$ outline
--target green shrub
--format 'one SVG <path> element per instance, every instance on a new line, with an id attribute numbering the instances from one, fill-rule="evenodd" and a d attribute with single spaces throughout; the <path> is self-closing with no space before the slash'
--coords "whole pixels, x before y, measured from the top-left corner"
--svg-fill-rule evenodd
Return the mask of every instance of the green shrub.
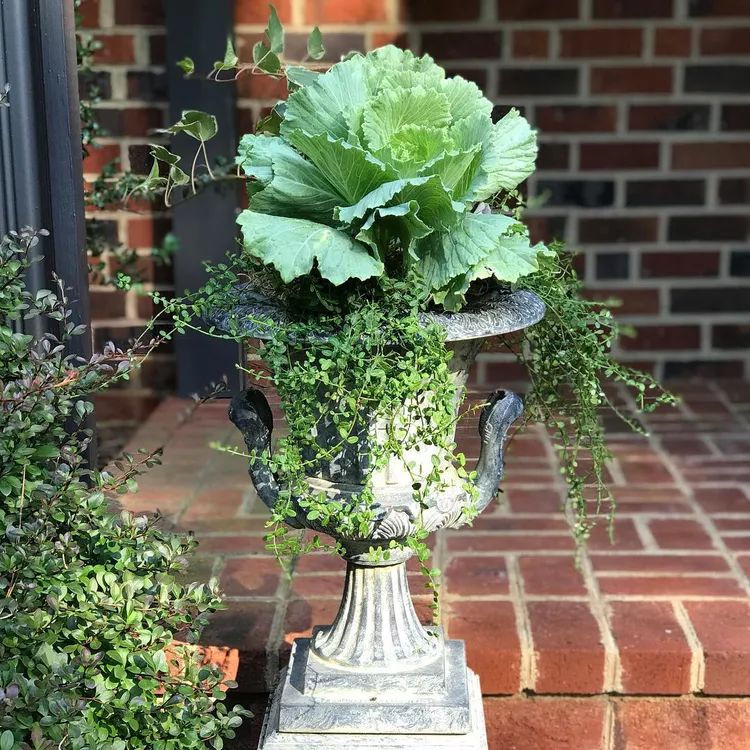
<path id="1" fill-rule="evenodd" d="M 227 710 L 222 701 L 221 674 L 216 667 L 202 667 L 194 646 L 179 648 L 171 662 L 165 650 L 176 634 L 193 642 L 220 601 L 214 583 L 181 585 L 177 579 L 195 542 L 158 529 L 155 519 L 111 512 L 112 497 L 135 489 L 135 477 L 158 461 L 158 453 L 124 457 L 114 474 L 86 469 L 84 458 L 91 433 L 84 428 L 93 406 L 86 396 L 127 375 L 135 360 L 137 350 L 121 351 L 110 345 L 86 362 L 66 354 L 66 342 L 86 330 L 71 323 L 62 282 L 55 293 L 43 290 L 32 297 L 24 288 L 24 273 L 31 263 L 29 252 L 39 241 L 39 234 L 26 229 L 3 239 L 0 250 L 0 533 L 0 749 L 171 750 L 208 747 L 219 748 L 241 722 L 242 709 Z M 36 338 L 18 331 L 18 320 L 40 317 L 57 332 Z"/>

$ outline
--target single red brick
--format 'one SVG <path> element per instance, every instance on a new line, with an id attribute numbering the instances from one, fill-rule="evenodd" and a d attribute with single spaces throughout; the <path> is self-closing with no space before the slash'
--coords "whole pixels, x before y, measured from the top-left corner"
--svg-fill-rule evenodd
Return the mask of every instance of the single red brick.
<path id="1" fill-rule="evenodd" d="M 292 596 L 298 598 L 316 598 L 331 597 L 340 601 L 344 588 L 345 578 L 343 569 L 330 574 L 309 576 L 295 576 L 292 582 Z"/>
<path id="2" fill-rule="evenodd" d="M 509 590 L 507 569 L 504 558 L 500 556 L 494 557 L 481 557 L 457 556 L 452 558 L 446 570 L 446 579 L 447 589 L 450 595 L 468 596 L 475 595 L 507 595 Z"/>
<path id="3" fill-rule="evenodd" d="M 549 32 L 545 30 L 528 30 L 522 30 L 514 31 L 512 35 L 512 53 L 514 58 L 533 58 L 542 59 L 548 57 L 549 51 Z"/>
<path id="4" fill-rule="evenodd" d="M 649 527 L 660 548 L 665 549 L 712 549 L 714 545 L 711 538 L 702 526 L 696 521 L 679 519 L 655 520 L 649 522 Z"/>
<path id="5" fill-rule="evenodd" d="M 672 0 L 594 0 L 593 17 L 599 19 L 627 19 L 670 18 L 672 14 Z"/>
<path id="6" fill-rule="evenodd" d="M 656 241 L 658 230 L 658 221 L 657 217 L 637 216 L 632 216 L 625 218 L 580 218 L 578 230 L 580 243 L 601 245 L 616 243 L 639 243 Z"/>
<path id="7" fill-rule="evenodd" d="M 482 382 L 485 387 L 501 387 L 512 382 L 524 382 L 528 380 L 528 372 L 524 366 L 515 361 L 502 362 L 494 361 L 489 362 L 485 362 L 482 374 Z"/>
<path id="8" fill-rule="evenodd" d="M 694 490 L 695 498 L 706 511 L 710 513 L 746 513 L 750 512 L 750 496 L 741 489 L 732 487 L 723 487 L 711 488 L 701 487 Z"/>
<path id="9" fill-rule="evenodd" d="M 100 21 L 99 17 L 100 9 L 100 0 L 83 0 L 78 10 L 81 20 L 81 27 L 86 29 L 97 28 L 100 26 Z"/>
<path id="10" fill-rule="evenodd" d="M 606 518 L 600 518 L 592 531 L 587 543 L 589 548 L 593 550 L 617 550 L 621 551 L 641 549 L 643 545 L 632 520 L 625 518 L 619 518 L 615 521 L 613 539 L 610 536 L 609 524 Z"/>
<path id="11" fill-rule="evenodd" d="M 143 137 L 151 134 L 157 129 L 162 128 L 165 124 L 165 111 L 159 108 L 153 107 L 140 107 L 138 108 L 129 108 L 122 110 L 122 135 L 136 137 Z"/>
<path id="12" fill-rule="evenodd" d="M 257 0 L 235 0 L 234 6 L 235 20 L 235 24 L 255 24 L 262 25 L 267 22 L 269 16 L 269 12 L 268 4 Z M 291 23 L 292 18 L 291 13 L 291 0 L 274 0 L 273 4 L 282 23 L 287 24 Z"/>
<path id="13" fill-rule="evenodd" d="M 569 533 L 564 533 L 542 536 L 538 534 L 516 535 L 511 536 L 498 533 L 480 533 L 464 530 L 460 532 L 447 532 L 447 546 L 449 551 L 454 552 L 484 551 L 499 552 L 549 550 L 573 550 L 573 542 Z"/>
<path id="14" fill-rule="evenodd" d="M 270 558 L 251 557 L 249 558 L 232 558 L 226 562 L 220 581 L 224 592 L 229 596 L 273 596 L 276 592 L 283 573 L 277 561 Z"/>
<path id="15" fill-rule="evenodd" d="M 586 595 L 586 588 L 580 571 L 576 570 L 573 557 L 569 556 L 562 557 L 548 555 L 544 556 L 520 557 L 519 564 L 525 593 L 533 595 Z"/>
<path id="16" fill-rule="evenodd" d="M 591 91 L 595 94 L 606 94 L 629 93 L 657 94 L 668 93 L 672 92 L 673 72 L 672 68 L 656 66 L 646 67 L 637 67 L 594 67 L 591 71 Z"/>
<path id="17" fill-rule="evenodd" d="M 140 218 L 128 220 L 128 243 L 130 247 L 139 248 L 150 248 L 159 245 L 171 227 L 171 221 L 167 219 L 155 218 Z"/>
<path id="18" fill-rule="evenodd" d="M 600 590 L 605 594 L 616 598 L 622 596 L 666 596 L 670 597 L 687 596 L 737 597 L 742 595 L 742 590 L 734 579 L 722 578 L 692 577 L 687 575 L 678 576 L 628 577 L 608 577 L 600 576 L 599 582 Z"/>
<path id="19" fill-rule="evenodd" d="M 703 55 L 744 55 L 750 52 L 750 27 L 728 27 L 721 28 L 702 29 L 700 33 L 700 50 Z"/>
<path id="20" fill-rule="evenodd" d="M 657 168 L 659 164 L 659 143 L 583 143 L 580 147 L 580 164 L 582 170 L 614 170 Z"/>
<path id="21" fill-rule="evenodd" d="M 407 22 L 428 22 L 473 21 L 478 19 L 480 11 L 480 0 L 466 0 L 458 4 L 453 0 L 411 0 L 400 4 L 399 12 L 400 20 Z"/>
<path id="22" fill-rule="evenodd" d="M 237 555 L 246 555 L 255 554 L 259 555 L 272 554 L 266 549 L 266 545 L 263 535 L 240 534 L 230 535 L 203 536 L 199 541 L 199 548 L 201 553 L 208 554 Z M 192 528 L 194 522 L 186 522 L 185 526 L 188 530 Z"/>
<path id="23" fill-rule="evenodd" d="M 692 170 L 701 169 L 736 169 L 750 167 L 750 142 L 691 142 L 672 145 L 672 167 L 677 170 L 684 169 Z"/>
<path id="24" fill-rule="evenodd" d="M 694 251 L 660 252 L 644 252 L 641 256 L 641 276 L 652 278 L 703 277 L 718 275 L 720 256 L 718 251 Z"/>
<path id="25" fill-rule="evenodd" d="M 689 7 L 690 15 L 696 17 L 710 16 L 721 17 L 750 17 L 750 0 L 694 0 Z"/>
<path id="26" fill-rule="evenodd" d="M 181 518 L 181 522 L 191 522 L 195 520 L 210 518 L 233 518 L 238 512 L 243 502 L 245 491 L 244 487 L 219 487 L 215 489 L 199 493 L 192 499 L 190 504 Z"/>
<path id="27" fill-rule="evenodd" d="M 498 17 L 502 20 L 525 20 L 532 21 L 579 18 L 578 0 L 497 0 Z"/>
<path id="28" fill-rule="evenodd" d="M 479 675 L 484 694 L 512 694 L 518 692 L 520 676 L 520 648 L 513 605 L 509 602 L 475 601 L 454 601 L 449 606 L 447 617 L 447 633 L 450 638 L 465 639 L 468 665 Z"/>
<path id="29" fill-rule="evenodd" d="M 465 59 L 496 59 L 501 55 L 503 38 L 502 32 L 478 30 L 468 33 L 463 31 L 423 32 L 422 37 L 423 51 L 442 61 Z"/>
<path id="30" fill-rule="evenodd" d="M 689 28 L 658 28 L 655 32 L 654 48 L 656 56 L 665 57 L 686 57 L 690 55 L 691 49 L 692 30 Z"/>
<path id="31" fill-rule="evenodd" d="M 615 702 L 615 748 L 625 750 L 650 750 L 654 748 L 677 748 L 674 742 L 679 742 L 679 750 L 746 750 L 750 733 L 750 713 L 746 700 L 714 700 L 700 698 L 696 699 L 628 699 Z"/>
<path id="32" fill-rule="evenodd" d="M 541 142 L 539 145 L 539 151 L 537 159 L 537 166 L 538 170 L 568 170 L 570 161 L 570 148 L 568 144 L 548 143 Z M 574 261 L 581 261 L 583 256 L 575 256 Z"/>
<path id="33" fill-rule="evenodd" d="M 523 518 L 501 514 L 485 514 L 480 515 L 474 522 L 472 528 L 477 531 L 517 532 L 522 531 L 542 531 L 565 532 L 569 531 L 569 525 L 561 516 L 551 517 L 536 516 L 529 518 Z"/>
<path id="34" fill-rule="evenodd" d="M 730 571 L 725 559 L 717 555 L 664 555 L 650 553 L 646 554 L 599 554 L 593 553 L 590 558 L 596 572 L 614 571 L 619 572 L 648 573 L 677 573 L 681 574 L 690 573 L 725 573 Z"/>
<path id="35" fill-rule="evenodd" d="M 96 35 L 94 39 L 102 45 L 100 49 L 95 52 L 94 57 L 94 62 L 100 64 L 123 64 L 135 62 L 134 41 L 134 37 L 130 34 L 122 34 L 120 35 Z"/>
<path id="36" fill-rule="evenodd" d="M 288 91 L 286 80 L 282 78 L 278 79 L 264 75 L 243 74 L 237 80 L 237 97 L 247 99 L 271 99 L 275 100 L 286 99 Z"/>
<path id="37" fill-rule="evenodd" d="M 584 294 L 588 299 L 602 301 L 614 298 L 620 301 L 621 305 L 617 309 L 617 313 L 621 315 L 650 315 L 659 313 L 659 290 L 646 288 L 636 289 L 610 288 L 587 289 Z"/>
<path id="38" fill-rule="evenodd" d="M 91 290 L 89 296 L 90 306 L 90 310 L 92 318 L 97 320 L 123 317 L 125 314 L 125 298 L 123 293 L 113 289 L 110 291 L 99 291 Z"/>
<path id="39" fill-rule="evenodd" d="M 537 676 L 534 690 L 538 693 L 569 693 L 576 694 L 597 693 L 601 691 L 603 683 L 604 651 L 598 626 L 586 604 L 576 602 L 544 601 L 528 603 L 528 607 L 537 666 Z"/>
<path id="40" fill-rule="evenodd" d="M 615 132 L 617 112 L 614 106 L 593 106 L 563 105 L 561 106 L 539 106 L 536 110 L 535 124 L 544 132 L 569 132 L 573 133 L 586 132 Z"/>
<path id="41" fill-rule="evenodd" d="M 83 173 L 97 174 L 101 172 L 104 167 L 120 157 L 120 149 L 119 145 L 103 145 L 95 148 L 90 146 L 88 148 L 89 154 L 83 161 Z"/>
<path id="42" fill-rule="evenodd" d="M 637 28 L 588 28 L 584 29 L 561 29 L 561 57 L 604 57 L 608 58 L 623 57 L 640 57 L 642 50 L 642 30 Z"/>
<path id="43" fill-rule="evenodd" d="M 635 337 L 622 337 L 619 342 L 620 346 L 626 350 L 674 350 L 695 349 L 700 347 L 701 331 L 700 326 L 678 325 L 657 325 L 655 326 L 637 326 Z"/>
<path id="44" fill-rule="evenodd" d="M 514 513 L 559 513 L 563 505 L 563 501 L 559 491 L 551 489 L 526 489 L 512 488 L 507 491 L 508 501 Z"/>
<path id="45" fill-rule="evenodd" d="M 620 467 L 627 483 L 636 484 L 670 484 L 674 483 L 674 478 L 669 470 L 656 455 L 647 459 L 620 459 Z"/>
<path id="46" fill-rule="evenodd" d="M 149 60 L 151 65 L 162 65 L 166 63 L 166 35 L 160 34 L 151 34 L 149 37 Z"/>
<path id="47" fill-rule="evenodd" d="M 600 750 L 604 731 L 605 701 L 598 698 L 579 700 L 568 698 L 529 697 L 485 698 L 483 703 L 490 750 Z"/>
<path id="48" fill-rule="evenodd" d="M 307 0 L 305 13 L 306 23 L 311 24 L 327 23 L 360 24 L 376 21 L 385 21 L 387 17 L 385 0 L 358 0 L 354 3 L 349 0 Z"/>
<path id="49" fill-rule="evenodd" d="M 630 107 L 628 125 L 629 130 L 652 130 L 659 131 L 690 130 L 707 130 L 710 112 L 708 106 L 704 105 L 638 105 Z"/>
<path id="50" fill-rule="evenodd" d="M 405 32 L 391 31 L 375 31 L 372 35 L 372 47 L 377 48 L 391 44 L 402 49 L 408 49 L 409 45 L 408 34 Z"/>
<path id="51" fill-rule="evenodd" d="M 164 23 L 164 12 L 162 3 L 151 0 L 116 0 L 115 13 L 115 23 L 118 25 L 160 25 Z"/>
<path id="52" fill-rule="evenodd" d="M 611 607 L 611 625 L 619 652 L 622 671 L 621 680 L 624 691 L 628 693 L 657 694 L 682 694 L 690 691 L 691 650 L 676 619 L 671 604 L 660 602 L 612 602 Z"/>

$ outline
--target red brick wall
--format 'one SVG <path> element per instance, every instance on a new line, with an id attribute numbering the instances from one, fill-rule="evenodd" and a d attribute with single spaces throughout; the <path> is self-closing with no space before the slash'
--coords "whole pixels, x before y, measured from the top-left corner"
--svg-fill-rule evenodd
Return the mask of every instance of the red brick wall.
<path id="1" fill-rule="evenodd" d="M 106 164 L 117 158 L 122 169 L 143 172 L 150 167 L 147 144 L 163 139 L 152 131 L 166 125 L 168 107 L 164 61 L 165 34 L 161 4 L 158 0 L 84 0 L 81 9 L 83 32 L 94 36 L 103 46 L 96 56 L 92 77 L 100 92 L 102 101 L 96 106 L 97 119 L 109 135 L 97 139 L 98 146 L 84 162 L 84 177 L 93 180 Z M 118 440 L 118 429 L 142 420 L 158 402 L 160 395 L 171 390 L 174 383 L 174 358 L 167 350 L 153 356 L 124 387 L 97 397 L 98 420 L 110 428 L 104 438 Z M 96 219 L 106 223 L 110 239 L 139 253 L 137 268 L 148 289 L 171 290 L 172 269 L 155 265 L 149 256 L 151 248 L 159 245 L 170 224 L 166 217 L 135 205 L 139 212 L 108 210 L 95 212 Z M 90 284 L 92 320 L 95 346 L 101 348 L 108 339 L 121 344 L 139 333 L 152 314 L 150 300 L 131 292 L 124 294 L 95 277 Z M 114 259 L 104 257 L 108 273 L 115 273 L 118 267 Z"/>
<path id="2" fill-rule="evenodd" d="M 516 104 L 540 131 L 539 169 L 527 185 L 530 199 L 548 198 L 528 213 L 536 236 L 543 239 L 563 238 L 584 254 L 580 264 L 592 295 L 623 299 L 622 320 L 639 325 L 639 336 L 622 342 L 621 357 L 645 365 L 668 377 L 698 374 L 733 376 L 750 374 L 750 245 L 748 241 L 748 200 L 750 196 L 750 0 L 277 0 L 276 7 L 288 31 L 288 50 L 303 49 L 305 35 L 315 23 L 321 26 L 331 59 L 350 49 L 368 49 L 391 40 L 431 54 L 450 71 L 474 79 L 496 103 L 497 116 Z M 103 105 L 113 131 L 124 137 L 103 142 L 127 164 L 141 164 L 147 129 L 160 124 L 164 109 L 161 14 L 157 0 L 86 0 L 95 6 L 88 15 L 108 45 L 99 69 L 111 79 L 112 98 Z M 245 131 L 274 98 L 280 88 L 256 77 L 239 82 L 238 120 Z M 251 43 L 262 33 L 268 6 L 261 0 L 236 0 L 236 30 L 240 57 L 249 58 Z M 109 292 L 94 289 L 95 311 L 105 309 L 107 317 L 96 322 L 97 329 L 123 328 L 141 322 L 135 298 L 110 307 Z M 111 214 L 121 238 L 145 249 L 153 240 L 148 223 Z M 504 376 L 501 353 L 487 352 L 476 373 L 480 383 Z"/>

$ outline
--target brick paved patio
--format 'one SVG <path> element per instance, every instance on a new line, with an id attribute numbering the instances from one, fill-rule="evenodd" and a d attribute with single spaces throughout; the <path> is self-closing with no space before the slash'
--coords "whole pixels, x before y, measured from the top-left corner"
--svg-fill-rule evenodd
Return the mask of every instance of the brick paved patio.
<path id="1" fill-rule="evenodd" d="M 559 508 L 563 490 L 547 434 L 538 427 L 513 437 L 503 495 L 470 529 L 438 533 L 434 546 L 435 562 L 445 573 L 442 621 L 450 636 L 467 639 L 469 665 L 481 675 L 491 750 L 740 750 L 750 746 L 750 383 L 710 382 L 681 385 L 684 405 L 649 417 L 650 438 L 611 432 L 615 458 L 609 469 L 619 504 L 615 545 L 610 545 L 604 525 L 595 532 L 579 573 L 573 565 L 573 545 Z M 226 401 L 205 405 L 188 423 L 177 425 L 186 402 L 171 399 L 163 403 L 132 440 L 131 448 L 166 444 L 165 463 L 142 480 L 140 493 L 126 498 L 125 506 L 138 512 L 159 509 L 177 528 L 194 530 L 201 544 L 190 573 L 193 578 L 219 577 L 229 603 L 205 634 L 205 643 L 238 648 L 240 657 L 238 700 L 262 713 L 266 696 L 295 636 L 308 633 L 312 625 L 329 623 L 335 614 L 343 580 L 343 563 L 326 555 L 309 555 L 297 561 L 291 581 L 284 577 L 263 544 L 264 509 L 254 496 L 242 459 L 209 449 L 210 441 L 240 442 L 226 415 Z M 477 455 L 476 421 L 460 426 L 460 445 L 468 455 Z M 427 601 L 415 572 L 412 589 L 421 612 L 428 617 Z M 257 729 L 257 720 L 237 747 L 255 747 L 247 738 Z"/>

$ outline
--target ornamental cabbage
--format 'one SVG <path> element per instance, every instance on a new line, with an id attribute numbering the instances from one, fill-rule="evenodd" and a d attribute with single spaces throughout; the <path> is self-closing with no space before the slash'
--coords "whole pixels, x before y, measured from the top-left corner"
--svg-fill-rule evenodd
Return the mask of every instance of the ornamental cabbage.
<path id="1" fill-rule="evenodd" d="M 484 202 L 515 187 L 533 171 L 537 150 L 535 133 L 515 109 L 493 124 L 491 104 L 476 85 L 458 76 L 451 78 L 430 58 L 387 46 L 365 55 L 353 55 L 321 74 L 290 68 L 287 73 L 292 91 L 286 103 L 276 107 L 281 117 L 277 135 L 249 134 L 242 138 L 237 161 L 249 177 L 250 208 L 239 216 L 248 253 L 275 268 L 285 283 L 316 270 L 335 286 L 350 280 L 403 275 L 408 268 L 416 268 L 433 300 L 448 309 L 459 308 L 472 281 L 490 276 L 509 283 L 537 270 L 542 245 L 531 246 L 526 228 L 510 215 L 490 212 Z"/>

